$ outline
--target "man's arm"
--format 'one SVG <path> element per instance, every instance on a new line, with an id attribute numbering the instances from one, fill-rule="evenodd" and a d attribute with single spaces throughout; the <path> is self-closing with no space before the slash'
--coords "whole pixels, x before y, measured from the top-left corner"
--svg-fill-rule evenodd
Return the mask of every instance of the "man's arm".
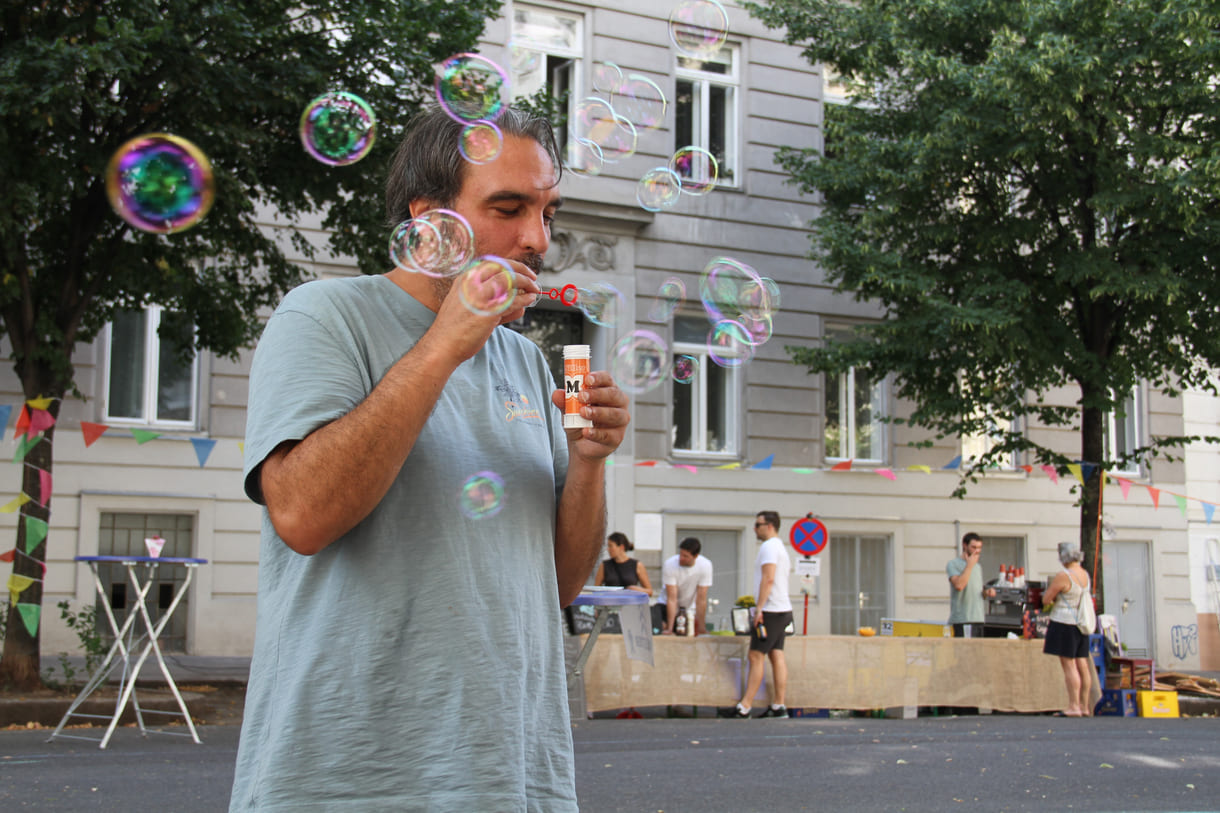
<path id="1" fill-rule="evenodd" d="M 757 601 L 756 624 L 762 621 L 762 610 L 768 599 L 775 582 L 776 564 L 772 563 L 762 564 L 760 586 Z"/>
<path id="2" fill-rule="evenodd" d="M 669 633 L 673 633 L 678 609 L 678 589 L 676 584 L 670 584 L 665 586 L 667 597 L 666 609 L 667 613 L 667 619 L 664 632 Z"/>
<path id="3" fill-rule="evenodd" d="M 705 586 L 698 586 L 696 594 L 696 612 L 695 635 L 706 634 L 706 614 L 708 602 L 708 596 L 709 588 Z"/>
<path id="4" fill-rule="evenodd" d="M 972 569 L 977 561 L 977 556 L 971 556 L 966 558 L 966 565 L 962 572 L 955 576 L 950 576 L 949 580 L 953 588 L 959 592 L 965 589 L 968 585 Z"/>
<path id="5" fill-rule="evenodd" d="M 594 421 L 592 427 L 567 430 L 569 445 L 569 466 L 558 509 L 555 545 L 555 561 L 561 607 L 566 607 L 579 593 L 600 553 L 606 526 L 605 479 L 605 460 L 622 442 L 629 419 L 626 396 L 614 383 L 609 373 L 600 371 L 586 375 L 581 390 L 581 415 Z M 555 389 L 551 399 L 559 411 L 563 409 L 564 391 Z"/>

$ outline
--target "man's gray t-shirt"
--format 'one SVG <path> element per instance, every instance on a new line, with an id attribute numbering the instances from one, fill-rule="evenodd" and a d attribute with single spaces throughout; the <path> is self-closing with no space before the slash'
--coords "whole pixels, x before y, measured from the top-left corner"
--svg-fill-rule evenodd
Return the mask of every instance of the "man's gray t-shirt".
<path id="1" fill-rule="evenodd" d="M 959 591 L 949 582 L 951 611 L 948 623 L 975 623 L 980 624 L 984 622 L 984 605 L 982 593 L 983 585 L 981 569 L 977 563 L 972 570 L 966 587 Z M 947 576 L 951 578 L 959 575 L 966 570 L 967 562 L 964 557 L 956 557 L 946 565 Z"/>
<path id="2" fill-rule="evenodd" d="M 296 554 L 278 538 L 263 508 L 256 639 L 230 810 L 435 810 L 568 811 L 577 809 L 553 544 L 556 507 L 567 466 L 567 446 L 559 414 L 549 399 L 555 384 L 539 349 L 519 334 L 498 327 L 482 350 L 452 375 L 399 475 L 377 508 L 351 531 L 312 557 Z M 434 321 L 433 313 L 384 276 L 311 282 L 292 291 L 269 320 L 252 366 L 245 457 L 247 494 L 260 503 L 256 468 L 280 443 L 298 439 L 353 410 Z M 500 513 L 471 520 L 458 507 L 464 481 L 481 471 L 493 471 L 505 482 Z"/>

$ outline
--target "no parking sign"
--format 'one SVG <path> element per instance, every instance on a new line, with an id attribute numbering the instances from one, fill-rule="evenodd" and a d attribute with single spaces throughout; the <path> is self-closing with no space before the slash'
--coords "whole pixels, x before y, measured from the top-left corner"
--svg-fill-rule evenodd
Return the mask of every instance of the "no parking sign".
<path id="1" fill-rule="evenodd" d="M 793 523 L 789 533 L 790 542 L 797 552 L 806 556 L 812 556 L 820 554 L 827 546 L 829 535 L 826 526 L 819 520 L 810 517 L 806 517 Z"/>

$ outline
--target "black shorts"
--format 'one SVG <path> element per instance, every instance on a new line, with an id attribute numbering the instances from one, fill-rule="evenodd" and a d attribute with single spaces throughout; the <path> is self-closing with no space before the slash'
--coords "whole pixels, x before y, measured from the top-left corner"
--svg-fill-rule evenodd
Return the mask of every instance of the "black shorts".
<path id="1" fill-rule="evenodd" d="M 1048 626 L 1044 642 L 1044 653 L 1069 658 L 1089 658 L 1089 639 L 1073 624 L 1051 621 Z"/>
<path id="2" fill-rule="evenodd" d="M 766 638 L 760 638 L 757 633 L 759 628 L 754 625 L 750 637 L 750 650 L 764 653 L 768 653 L 773 650 L 783 650 L 787 627 L 793 621 L 793 614 L 790 610 L 782 612 L 763 612 L 763 625 L 766 630 Z"/>

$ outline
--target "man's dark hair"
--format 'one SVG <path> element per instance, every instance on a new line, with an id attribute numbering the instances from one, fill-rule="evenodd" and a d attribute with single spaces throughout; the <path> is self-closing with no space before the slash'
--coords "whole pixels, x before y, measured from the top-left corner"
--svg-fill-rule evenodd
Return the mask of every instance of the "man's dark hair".
<path id="1" fill-rule="evenodd" d="M 781 522 L 779 515 L 776 511 L 759 511 L 757 516 L 762 518 L 762 521 L 770 525 L 778 532 Z"/>
<path id="2" fill-rule="evenodd" d="M 974 532 L 967 532 L 962 539 L 962 548 L 964 550 L 972 542 L 976 540 L 982 542 L 980 535 Z"/>
<path id="3" fill-rule="evenodd" d="M 386 210 L 388 225 L 392 227 L 410 218 L 410 204 L 417 199 L 427 200 L 442 208 L 451 208 L 460 193 L 467 163 L 459 151 L 459 141 L 465 125 L 453 119 L 437 105 L 428 105 L 411 119 L 392 160 L 386 186 Z M 531 138 L 544 148 L 555 168 L 557 184 L 562 172 L 562 161 L 551 123 L 545 119 L 508 106 L 494 121 L 504 136 Z"/>
<path id="4" fill-rule="evenodd" d="M 698 556 L 701 551 L 701 543 L 699 539 L 692 537 L 687 537 L 682 540 L 679 545 L 679 548 L 688 552 L 693 556 Z"/>

